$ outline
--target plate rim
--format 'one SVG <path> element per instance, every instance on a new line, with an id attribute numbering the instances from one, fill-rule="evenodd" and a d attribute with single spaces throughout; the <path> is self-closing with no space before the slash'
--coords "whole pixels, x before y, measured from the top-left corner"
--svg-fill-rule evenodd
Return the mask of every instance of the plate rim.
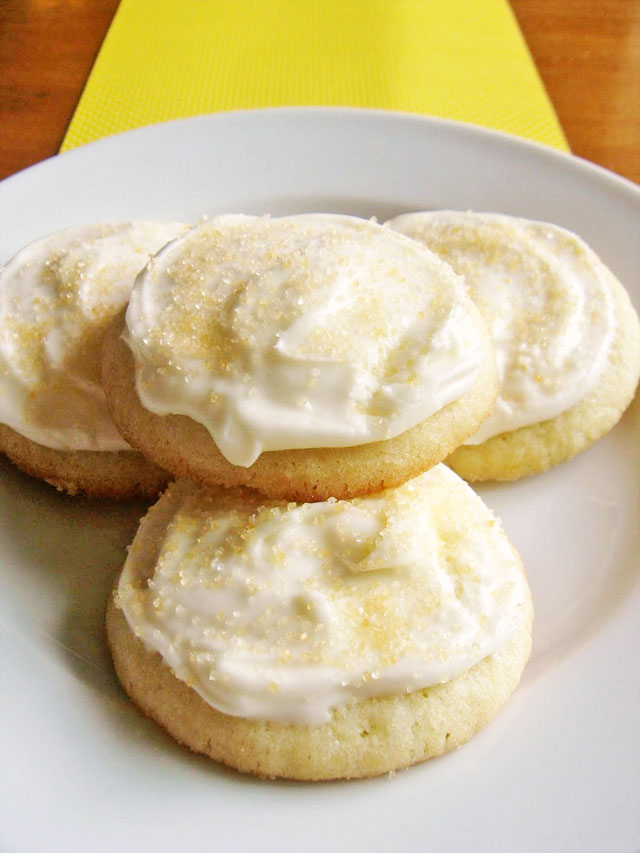
<path id="1" fill-rule="evenodd" d="M 564 151 L 534 140 L 508 132 L 451 118 L 394 110 L 345 106 L 284 106 L 229 110 L 178 117 L 133 128 L 105 136 L 57 153 L 24 168 L 0 181 L 0 187 L 44 165 L 73 156 L 85 156 L 103 146 L 133 139 L 149 134 L 153 134 L 164 128 L 175 128 L 186 124 L 190 124 L 276 117 L 280 118 L 317 116 L 361 118 L 369 117 L 384 122 L 391 118 L 396 123 L 405 122 L 416 126 L 437 128 L 461 134 L 468 134 L 520 149 L 558 163 L 571 163 L 573 168 L 584 171 L 585 175 L 611 183 L 623 191 L 627 191 L 640 202 L 640 185 L 625 177 L 569 151 Z"/>

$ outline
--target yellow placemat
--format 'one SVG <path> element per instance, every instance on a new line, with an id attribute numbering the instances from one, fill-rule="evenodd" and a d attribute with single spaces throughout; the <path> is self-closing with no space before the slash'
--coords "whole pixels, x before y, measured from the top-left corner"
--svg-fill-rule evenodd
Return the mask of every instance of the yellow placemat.
<path id="1" fill-rule="evenodd" d="M 447 117 L 499 129 L 567 150 L 567 143 L 516 22 L 506 0 L 122 0 L 62 144 L 61 151 L 113 133 L 174 118 L 225 110 L 284 105 L 334 105 L 383 108 Z"/>

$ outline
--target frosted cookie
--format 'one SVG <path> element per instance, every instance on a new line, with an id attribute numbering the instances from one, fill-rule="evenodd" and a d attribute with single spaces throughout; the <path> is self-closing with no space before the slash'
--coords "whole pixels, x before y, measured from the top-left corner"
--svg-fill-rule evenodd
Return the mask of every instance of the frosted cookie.
<path id="1" fill-rule="evenodd" d="M 496 395 L 495 366 L 486 331 L 460 280 L 444 263 L 409 239 L 369 221 L 344 216 L 310 215 L 280 218 L 223 216 L 197 227 L 159 253 L 137 279 L 126 314 L 107 335 L 102 377 L 114 420 L 126 439 L 162 467 L 206 485 L 248 485 L 272 496 L 311 501 L 369 493 L 400 483 L 436 463 L 467 438 L 490 411 Z"/>
<path id="2" fill-rule="evenodd" d="M 137 705 L 182 744 L 240 770 L 264 776 L 311 780 L 371 776 L 417 763 L 461 745 L 493 718 L 516 686 L 530 652 L 532 606 L 521 563 L 498 522 L 474 492 L 445 466 L 439 465 L 402 486 L 371 497 L 300 504 L 267 500 L 251 490 L 204 490 L 183 479 L 172 485 L 141 523 L 107 611 L 107 633 L 118 677 Z"/>
<path id="3" fill-rule="evenodd" d="M 127 303 L 134 279 L 152 254 L 188 227 L 177 223 L 139 222 L 77 226 L 45 237 L 20 250 L 0 271 L 0 449 L 24 471 L 69 492 L 112 497 L 155 496 L 166 483 L 167 474 L 131 448 L 118 432 L 108 411 L 101 383 L 100 367 L 103 338 L 108 326 Z"/>
<path id="4" fill-rule="evenodd" d="M 634 396 L 640 372 L 640 324 L 624 288 L 582 240 L 559 226 L 494 214 L 446 211 L 405 214 L 387 224 L 429 247 L 465 278 L 472 297 L 489 328 L 496 354 L 500 388 L 495 408 L 476 433 L 446 460 L 466 480 L 510 480 L 545 470 L 587 448 L 615 425 Z"/>

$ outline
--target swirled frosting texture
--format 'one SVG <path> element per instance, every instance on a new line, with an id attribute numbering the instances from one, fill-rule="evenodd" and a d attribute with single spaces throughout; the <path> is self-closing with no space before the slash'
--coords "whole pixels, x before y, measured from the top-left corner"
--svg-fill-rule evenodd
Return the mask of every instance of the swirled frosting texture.
<path id="1" fill-rule="evenodd" d="M 126 303 L 136 275 L 154 253 L 187 227 L 174 223 L 137 222 L 131 223 L 89 225 L 70 228 L 40 239 L 24 248 L 0 270 L 0 421 L 36 443 L 60 450 L 121 450 L 129 448 L 117 431 L 108 412 L 100 379 L 100 363 L 102 342 L 107 326 Z"/>
<path id="2" fill-rule="evenodd" d="M 202 224 L 163 250 L 137 279 L 128 310 L 123 337 L 135 355 L 137 392 L 143 406 L 157 414 L 184 414 L 205 426 L 228 462 L 249 467 L 263 451 L 315 447 L 346 447 L 394 437 L 462 395 L 472 385 L 485 352 L 478 325 L 460 279 L 434 255 L 407 238 L 369 221 L 343 216 L 312 214 L 281 218 L 226 216 Z"/>
<path id="3" fill-rule="evenodd" d="M 479 444 L 495 435 L 555 417 L 575 404 L 595 387 L 607 361 L 616 326 L 609 281 L 612 274 L 579 237 L 555 225 L 494 214 L 447 211 L 436 211 L 402 215 L 387 224 L 431 249 L 465 278 L 470 294 L 488 326 L 494 347 L 501 388 L 494 410 L 467 443 Z"/>
<path id="4" fill-rule="evenodd" d="M 445 466 L 439 465 L 410 482 L 372 497 L 304 504 L 263 501 L 257 493 L 234 490 L 206 493 L 185 480 L 174 483 L 142 522 L 121 575 L 116 598 L 132 630 L 148 648 L 159 652 L 175 673 L 216 709 L 234 716 L 304 724 L 326 721 L 335 707 L 373 696 L 400 695 L 453 678 L 502 647 L 520 624 L 528 592 L 520 564 L 499 523 L 472 490 Z"/>

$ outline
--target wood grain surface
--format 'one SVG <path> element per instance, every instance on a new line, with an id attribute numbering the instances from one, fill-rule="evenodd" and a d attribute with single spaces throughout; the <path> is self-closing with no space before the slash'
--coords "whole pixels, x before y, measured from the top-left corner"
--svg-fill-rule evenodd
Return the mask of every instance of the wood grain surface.
<path id="1" fill-rule="evenodd" d="M 511 0 L 511 5 L 559 118 L 572 152 L 636 182 L 640 182 L 640 0 Z"/>
<path id="2" fill-rule="evenodd" d="M 640 183 L 640 0 L 511 0 L 511 5 L 556 110 L 573 152 Z M 0 0 L 0 179 L 56 153 L 117 5 L 118 0 Z"/>

